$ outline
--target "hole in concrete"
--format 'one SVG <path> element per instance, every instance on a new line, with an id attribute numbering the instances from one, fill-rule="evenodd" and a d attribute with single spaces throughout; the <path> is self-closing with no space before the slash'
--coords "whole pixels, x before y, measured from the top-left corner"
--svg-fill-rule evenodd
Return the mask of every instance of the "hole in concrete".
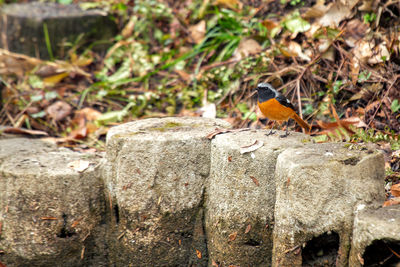
<path id="1" fill-rule="evenodd" d="M 253 246 L 259 246 L 260 244 L 261 243 L 253 239 L 250 239 L 244 243 L 244 245 Z"/>
<path id="2" fill-rule="evenodd" d="M 374 240 L 365 250 L 363 256 L 364 262 L 364 266 L 372 267 L 373 266 L 398 266 L 400 263 L 400 258 L 395 254 L 400 255 L 400 241 L 393 241 L 382 239 L 384 240 Z"/>
<path id="3" fill-rule="evenodd" d="M 334 232 L 330 233 L 325 233 L 317 237 L 315 237 L 311 240 L 307 242 L 306 246 L 302 249 L 302 266 L 308 267 L 309 266 L 335 266 L 336 258 L 338 254 L 339 242 L 339 235 Z"/>
<path id="4" fill-rule="evenodd" d="M 117 204 L 116 203 L 113 207 L 114 211 L 114 215 L 116 220 L 116 223 L 119 223 L 120 218 L 119 215 L 119 208 Z"/>
<path id="5" fill-rule="evenodd" d="M 61 229 L 59 234 L 57 234 L 57 237 L 61 238 L 65 238 L 73 236 L 75 233 L 73 231 L 69 231 L 67 228 L 67 215 L 65 214 L 62 215 L 63 221 L 63 227 Z"/>
<path id="6" fill-rule="evenodd" d="M 357 165 L 357 163 L 361 160 L 357 157 L 351 157 L 349 158 L 341 161 L 346 165 Z"/>

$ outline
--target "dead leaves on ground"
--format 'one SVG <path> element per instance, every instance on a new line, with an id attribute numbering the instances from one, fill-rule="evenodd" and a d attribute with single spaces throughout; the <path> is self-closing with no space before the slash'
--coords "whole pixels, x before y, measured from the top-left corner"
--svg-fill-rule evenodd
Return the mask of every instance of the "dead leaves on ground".
<path id="1" fill-rule="evenodd" d="M 333 105 L 330 106 L 335 122 L 326 122 L 319 120 L 316 121 L 318 125 L 322 130 L 316 133 L 321 137 L 316 139 L 317 142 L 324 142 L 330 139 L 336 140 L 340 140 L 347 139 L 355 133 L 351 126 L 359 128 L 364 127 L 368 127 L 360 118 L 355 116 L 342 119 L 340 119 Z"/>

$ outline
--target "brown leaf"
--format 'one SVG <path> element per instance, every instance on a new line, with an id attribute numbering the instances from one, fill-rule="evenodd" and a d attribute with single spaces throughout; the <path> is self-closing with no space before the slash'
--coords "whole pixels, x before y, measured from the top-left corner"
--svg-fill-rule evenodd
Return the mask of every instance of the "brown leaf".
<path id="1" fill-rule="evenodd" d="M 41 220 L 58 220 L 58 218 L 54 217 L 41 217 Z"/>
<path id="2" fill-rule="evenodd" d="M 214 5 L 221 5 L 234 10 L 238 8 L 240 9 L 238 10 L 242 9 L 243 5 L 239 0 L 216 0 L 214 3 Z"/>
<path id="3" fill-rule="evenodd" d="M 202 254 L 201 251 L 200 251 L 196 249 L 196 255 L 200 260 L 202 258 Z"/>
<path id="4" fill-rule="evenodd" d="M 361 255 L 362 254 L 358 253 L 357 256 L 358 259 L 362 266 L 363 264 L 364 266 L 364 260 Z"/>
<path id="5" fill-rule="evenodd" d="M 71 140 L 76 139 L 84 139 L 88 134 L 88 128 L 84 126 L 82 127 L 80 126 L 75 129 L 71 131 L 67 138 Z"/>
<path id="6" fill-rule="evenodd" d="M 73 169 L 78 172 L 82 172 L 86 170 L 89 167 L 90 163 L 91 162 L 87 161 L 79 159 L 68 163 L 68 167 Z"/>
<path id="7" fill-rule="evenodd" d="M 71 228 L 75 228 L 80 222 L 82 219 L 81 217 L 80 219 L 79 219 L 75 221 L 71 224 Z"/>
<path id="8" fill-rule="evenodd" d="M 219 266 L 213 259 L 212 261 L 212 266 L 216 267 L 220 267 Z"/>
<path id="9" fill-rule="evenodd" d="M 246 58 L 251 55 L 257 54 L 261 52 L 262 50 L 262 48 L 260 44 L 256 41 L 252 39 L 242 39 L 239 44 L 237 48 L 234 53 L 234 59 L 239 60 Z"/>
<path id="10" fill-rule="evenodd" d="M 65 72 L 61 72 L 63 73 L 54 74 L 56 75 L 49 76 L 43 79 L 43 82 L 48 86 L 53 86 L 57 84 L 63 80 L 64 78 L 68 77 L 69 73 Z"/>
<path id="11" fill-rule="evenodd" d="M 391 190 L 390 188 L 391 194 L 395 197 L 400 197 L 400 183 L 398 184 L 392 185 Z"/>
<path id="12" fill-rule="evenodd" d="M 264 19 L 266 20 L 262 21 L 262 25 L 264 26 L 270 31 L 279 26 L 279 23 L 275 21 L 268 19 Z"/>
<path id="13" fill-rule="evenodd" d="M 250 128 L 233 129 L 216 128 L 214 131 L 206 135 L 206 138 L 211 140 L 212 139 L 217 135 L 219 134 L 231 132 L 238 132 L 250 130 Z"/>
<path id="14" fill-rule="evenodd" d="M 356 5 L 359 0 L 351 0 L 344 3 L 341 1 L 337 1 L 329 4 L 325 7 L 327 11 L 325 13 L 318 21 L 319 25 L 323 26 L 324 27 L 329 26 L 338 27 L 341 21 L 351 16 L 352 12 L 352 8 Z"/>
<path id="15" fill-rule="evenodd" d="M 132 16 L 129 21 L 126 25 L 122 30 L 121 33 L 124 38 L 130 37 L 131 36 L 134 29 L 134 27 L 136 23 L 136 17 L 134 16 Z"/>
<path id="16" fill-rule="evenodd" d="M 253 144 L 246 146 L 244 146 L 240 147 L 240 154 L 243 154 L 255 151 L 256 150 L 263 146 L 264 143 L 262 141 L 256 140 L 255 140 Z"/>
<path id="17" fill-rule="evenodd" d="M 102 114 L 98 111 L 92 108 L 88 107 L 77 111 L 76 112 L 75 114 L 83 115 L 86 120 L 93 121 L 97 120 Z"/>
<path id="18" fill-rule="evenodd" d="M 10 52 L 6 49 L 0 49 L 0 75 L 7 75 L 14 74 L 21 77 L 26 73 L 24 72 L 30 71 L 37 66 L 43 63 L 41 60 L 31 57 L 20 54 Z"/>
<path id="19" fill-rule="evenodd" d="M 245 230 L 245 234 L 249 233 L 249 232 L 251 229 L 251 224 L 247 225 L 247 226 Z"/>
<path id="20" fill-rule="evenodd" d="M 396 197 L 398 198 L 393 198 L 388 200 L 384 202 L 383 207 L 385 207 L 395 205 L 400 204 L 400 197 Z"/>
<path id="21" fill-rule="evenodd" d="M 234 241 L 236 238 L 238 233 L 236 232 L 235 232 L 229 235 L 229 241 Z"/>
<path id="22" fill-rule="evenodd" d="M 189 32 L 191 37 L 196 44 L 200 44 L 204 39 L 206 31 L 206 24 L 205 20 L 201 20 L 200 22 L 194 25 L 189 27 Z"/>
<path id="23" fill-rule="evenodd" d="M 7 128 L 3 130 L 4 133 L 13 134 L 20 134 L 34 136 L 48 136 L 48 133 L 47 133 L 43 131 L 35 130 L 31 130 L 19 128 L 15 128 L 11 127 L 12 128 Z"/>
<path id="24" fill-rule="evenodd" d="M 259 182 L 258 181 L 254 176 L 250 176 L 250 177 L 252 180 L 256 185 L 257 186 L 259 186 Z"/>
<path id="25" fill-rule="evenodd" d="M 47 108 L 46 111 L 49 116 L 56 121 L 59 121 L 71 114 L 72 108 L 69 104 L 63 101 L 58 101 L 54 103 Z"/>

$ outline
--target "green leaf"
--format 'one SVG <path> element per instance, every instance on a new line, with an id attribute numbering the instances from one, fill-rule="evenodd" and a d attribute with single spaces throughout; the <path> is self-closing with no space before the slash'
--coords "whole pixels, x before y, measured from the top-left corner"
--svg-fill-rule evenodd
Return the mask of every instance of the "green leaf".
<path id="1" fill-rule="evenodd" d="M 33 114 L 29 115 L 33 118 L 42 118 L 46 116 L 46 112 L 44 111 L 40 111 L 40 112 Z"/>
<path id="2" fill-rule="evenodd" d="M 33 102 L 37 102 L 42 100 L 43 98 L 43 96 L 41 95 L 34 95 L 30 97 L 31 101 Z"/>
<path id="3" fill-rule="evenodd" d="M 249 110 L 246 103 L 238 103 L 236 107 L 238 108 L 240 112 L 245 113 L 247 113 Z"/>
<path id="4" fill-rule="evenodd" d="M 42 80 L 39 76 L 35 75 L 30 75 L 28 79 L 28 83 L 34 88 L 42 88 L 40 89 L 44 88 L 44 85 Z"/>
<path id="5" fill-rule="evenodd" d="M 361 83 L 362 83 L 366 81 L 370 78 L 371 74 L 372 73 L 366 70 L 365 70 L 361 72 L 358 77 L 358 82 Z"/>
<path id="6" fill-rule="evenodd" d="M 393 113 L 395 113 L 399 111 L 400 109 L 400 104 L 398 99 L 396 99 L 392 102 L 391 107 L 391 109 Z"/>
<path id="7" fill-rule="evenodd" d="M 284 23 L 286 28 L 290 31 L 294 33 L 304 32 L 309 30 L 311 27 L 308 21 L 302 19 L 298 11 L 296 12 L 295 12 L 290 16 L 286 19 Z"/>
<path id="8" fill-rule="evenodd" d="M 340 90 L 341 86 L 343 85 L 343 81 L 341 80 L 337 80 L 333 85 L 333 93 L 337 94 Z"/>
<path id="9" fill-rule="evenodd" d="M 59 5 L 60 4 L 67 5 L 72 4 L 73 0 L 58 0 Z"/>

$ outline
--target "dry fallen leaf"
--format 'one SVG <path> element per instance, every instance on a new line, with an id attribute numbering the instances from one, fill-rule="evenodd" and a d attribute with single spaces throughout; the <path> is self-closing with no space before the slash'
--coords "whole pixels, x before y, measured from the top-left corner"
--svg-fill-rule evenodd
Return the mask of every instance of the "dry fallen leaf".
<path id="1" fill-rule="evenodd" d="M 304 53 L 303 54 L 302 48 L 300 44 L 294 41 L 290 41 L 287 45 L 286 47 L 288 51 L 291 55 L 296 56 L 306 61 L 310 61 L 311 59 L 309 56 Z"/>
<path id="2" fill-rule="evenodd" d="M 226 129 L 220 128 L 216 128 L 215 131 L 212 132 L 206 135 L 206 138 L 209 139 L 213 139 L 216 135 L 224 133 L 233 132 L 238 132 L 250 130 L 250 128 L 233 129 Z"/>
<path id="3" fill-rule="evenodd" d="M 41 220 L 58 220 L 58 218 L 56 217 L 41 217 Z"/>
<path id="4" fill-rule="evenodd" d="M 258 140 L 255 140 L 253 144 L 246 146 L 241 147 L 240 150 L 240 154 L 243 154 L 255 151 L 256 150 L 263 146 L 263 142 Z"/>
<path id="5" fill-rule="evenodd" d="M 245 230 L 245 234 L 249 233 L 249 232 L 251 229 L 251 224 L 247 225 L 247 226 Z"/>
<path id="6" fill-rule="evenodd" d="M 200 260 L 202 258 L 202 254 L 201 251 L 200 251 L 196 249 L 196 255 Z"/>
<path id="7" fill-rule="evenodd" d="M 55 74 L 51 76 L 49 76 L 43 79 L 44 84 L 48 86 L 53 86 L 57 84 L 65 78 L 68 77 L 69 73 L 65 72 L 63 72 L 61 73 Z"/>
<path id="8" fill-rule="evenodd" d="M 68 167 L 73 169 L 78 172 L 82 172 L 86 170 L 89 167 L 90 163 L 91 162 L 87 161 L 79 159 L 68 163 Z"/>
<path id="9" fill-rule="evenodd" d="M 329 26 L 334 27 L 338 27 L 339 24 L 345 19 L 351 16 L 353 7 L 360 1 L 358 0 L 350 0 L 346 2 L 348 3 L 343 3 L 342 1 L 338 1 L 328 4 L 326 7 L 327 12 L 321 17 L 320 18 L 318 22 L 321 26 L 325 27 Z"/>
<path id="10" fill-rule="evenodd" d="M 388 200 L 384 202 L 383 207 L 385 207 L 395 205 L 400 204 L 400 197 L 395 197 L 397 198 L 393 198 Z"/>
<path id="11" fill-rule="evenodd" d="M 239 60 L 241 60 L 248 57 L 248 56 L 260 53 L 262 50 L 262 48 L 260 44 L 256 41 L 252 39 L 242 39 L 239 44 L 237 48 L 234 53 L 234 59 Z"/>
<path id="12" fill-rule="evenodd" d="M 221 5 L 231 9 L 235 9 L 239 8 L 239 10 L 242 9 L 243 5 L 239 0 L 215 0 L 214 5 Z"/>
<path id="13" fill-rule="evenodd" d="M 93 121 L 97 120 L 101 115 L 101 113 L 93 108 L 87 107 L 88 108 L 84 108 L 75 112 L 76 116 L 78 115 L 82 115 L 84 116 L 86 120 Z"/>
<path id="14" fill-rule="evenodd" d="M 364 266 L 364 260 L 361 255 L 362 254 L 358 253 L 357 256 L 358 259 L 362 266 L 363 264 Z"/>
<path id="15" fill-rule="evenodd" d="M 229 241 L 234 241 L 236 238 L 238 233 L 236 232 L 235 232 L 229 235 Z"/>
<path id="16" fill-rule="evenodd" d="M 390 188 L 391 194 L 395 197 L 400 197 L 400 183 L 398 184 L 392 185 L 391 190 Z"/>
<path id="17" fill-rule="evenodd" d="M 250 176 L 250 177 L 252 180 L 256 185 L 257 186 L 259 186 L 259 182 L 258 181 L 254 176 Z"/>
<path id="18" fill-rule="evenodd" d="M 69 104 L 63 101 L 58 101 L 47 107 L 46 111 L 50 118 L 51 118 L 56 121 L 59 121 L 71 114 L 72 108 Z"/>
<path id="19" fill-rule="evenodd" d="M 201 20 L 200 22 L 194 25 L 189 27 L 189 31 L 190 35 L 194 42 L 194 43 L 199 44 L 203 41 L 206 33 L 206 24 L 205 20 Z"/>
<path id="20" fill-rule="evenodd" d="M 11 127 L 12 128 L 7 128 L 2 131 L 2 132 L 10 134 L 20 134 L 34 136 L 48 136 L 48 133 L 44 132 L 45 131 L 35 130 L 31 130 L 19 128 L 15 128 Z"/>

